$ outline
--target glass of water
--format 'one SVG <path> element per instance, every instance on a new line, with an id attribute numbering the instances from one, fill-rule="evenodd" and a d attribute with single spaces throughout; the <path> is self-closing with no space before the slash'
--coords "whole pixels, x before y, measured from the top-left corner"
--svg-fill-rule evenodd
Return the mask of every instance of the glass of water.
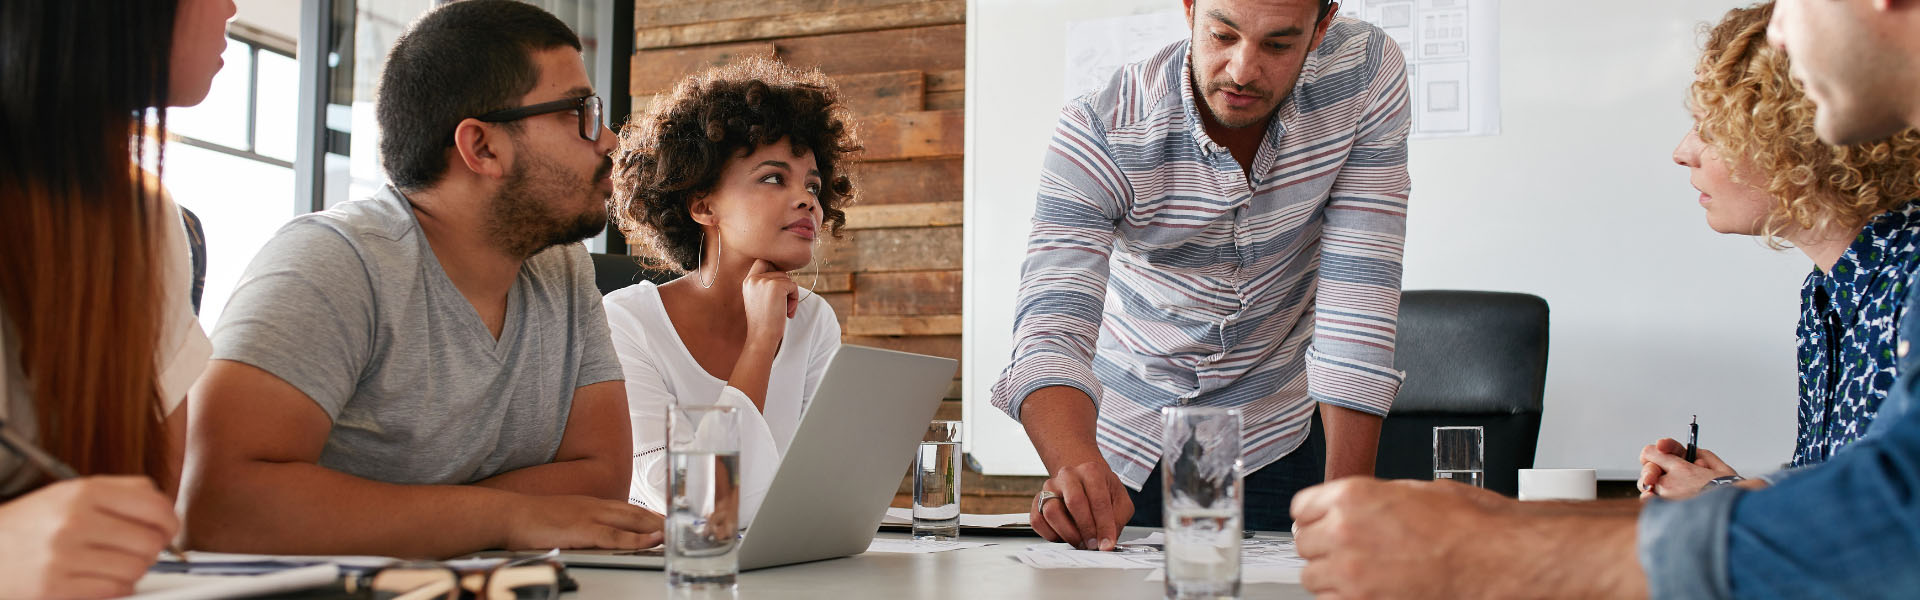
<path id="1" fill-rule="evenodd" d="M 1167 598 L 1238 598 L 1241 580 L 1240 563 L 1243 515 L 1242 414 L 1238 409 L 1182 406 L 1162 408 L 1163 430 L 1161 467 L 1165 536 L 1165 590 Z"/>
<path id="2" fill-rule="evenodd" d="M 692 406 L 675 404 L 668 409 L 669 469 L 668 512 L 666 519 L 666 571 L 669 588 L 684 589 L 732 590 L 738 573 L 739 511 L 739 469 L 741 414 L 732 406 Z"/>
<path id="3" fill-rule="evenodd" d="M 919 447 L 914 470 L 913 539 L 950 541 L 958 537 L 960 506 L 961 441 L 962 425 L 961 421 L 932 421 Z"/>
<path id="4" fill-rule="evenodd" d="M 1484 434 L 1482 426 L 1447 426 L 1433 428 L 1433 445 L 1434 451 L 1433 480 L 1449 479 L 1477 487 L 1485 487 L 1483 455 Z"/>

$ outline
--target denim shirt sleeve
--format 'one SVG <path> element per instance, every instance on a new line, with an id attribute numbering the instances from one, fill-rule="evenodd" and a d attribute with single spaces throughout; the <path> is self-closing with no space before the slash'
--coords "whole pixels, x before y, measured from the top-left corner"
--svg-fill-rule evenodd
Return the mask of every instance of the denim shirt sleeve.
<path id="1" fill-rule="evenodd" d="M 1639 560 L 1647 578 L 1649 597 L 1656 600 L 1666 598 L 1712 600 L 1732 597 L 1727 575 L 1727 533 L 1734 502 L 1747 490 L 1721 486 L 1689 500 L 1675 501 L 1656 498 L 1649 501 L 1639 517 L 1637 528 Z"/>
<path id="2" fill-rule="evenodd" d="M 1755 477 L 1755 478 L 1763 481 L 1770 486 L 1777 485 L 1789 477 L 1806 471 L 1811 469 L 1818 465 L 1807 465 L 1799 467 L 1792 467 L 1778 470 Z"/>
<path id="3" fill-rule="evenodd" d="M 1911 597 L 1920 587 L 1920 573 L 1915 557 L 1920 555 L 1920 413 L 1908 412 L 1874 423 L 1875 434 L 1856 443 L 1821 466 L 1792 475 L 1773 487 L 1745 494 L 1732 508 L 1723 543 L 1726 548 L 1726 577 L 1734 597 L 1876 598 L 1883 597 Z M 1895 384 L 1894 395 L 1913 396 L 1920 379 L 1908 375 Z"/>

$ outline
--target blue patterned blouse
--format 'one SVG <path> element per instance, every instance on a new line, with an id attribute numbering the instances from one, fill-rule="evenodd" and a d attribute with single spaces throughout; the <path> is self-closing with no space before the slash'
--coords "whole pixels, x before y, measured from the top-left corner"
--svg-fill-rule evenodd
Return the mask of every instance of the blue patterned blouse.
<path id="1" fill-rule="evenodd" d="M 1894 382 L 1900 353 L 1897 326 L 1905 309 L 1904 300 L 1912 277 L 1920 265 L 1920 201 L 1873 218 L 1827 274 L 1816 270 L 1803 283 L 1801 319 L 1798 326 L 1799 388 L 1798 431 L 1792 467 L 1821 463 L 1864 434 Z"/>

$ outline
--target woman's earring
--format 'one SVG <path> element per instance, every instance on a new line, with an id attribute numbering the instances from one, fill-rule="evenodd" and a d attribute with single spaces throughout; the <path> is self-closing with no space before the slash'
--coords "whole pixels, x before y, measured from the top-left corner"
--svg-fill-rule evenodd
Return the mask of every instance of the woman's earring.
<path id="1" fill-rule="evenodd" d="M 810 285 L 804 288 L 809 293 L 809 297 L 819 295 L 818 291 L 814 291 L 818 286 L 818 280 L 822 267 L 818 262 L 811 264 L 815 270 Z M 818 256 L 818 249 L 821 243 L 817 239 L 812 242 L 812 252 L 814 256 Z"/>
<path id="2" fill-rule="evenodd" d="M 699 247 L 700 257 L 696 264 L 696 283 L 704 289 L 710 289 L 717 275 L 717 265 L 713 276 L 707 276 L 704 267 L 704 246 L 705 236 L 703 231 Z M 716 259 L 719 258 L 718 254 L 724 250 L 716 238 Z"/>

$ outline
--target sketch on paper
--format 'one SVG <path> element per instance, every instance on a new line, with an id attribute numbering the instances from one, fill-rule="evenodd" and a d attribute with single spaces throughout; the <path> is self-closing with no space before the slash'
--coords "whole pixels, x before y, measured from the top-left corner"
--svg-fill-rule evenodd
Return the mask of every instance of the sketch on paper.
<path id="1" fill-rule="evenodd" d="M 1414 109 L 1412 138 L 1497 134 L 1499 130 L 1498 0 L 1347 0 L 1341 3 L 1340 14 L 1369 22 L 1383 29 L 1398 46 L 1406 62 L 1411 104 Z M 1063 80 L 1063 103 L 1107 84 L 1119 67 L 1151 57 L 1154 53 L 1189 35 L 1182 11 L 1175 9 L 1142 14 L 1070 22 L 1066 32 L 1066 67 Z"/>
<path id="2" fill-rule="evenodd" d="M 1494 134 L 1499 132 L 1498 0 L 1346 0 L 1340 12 L 1376 24 L 1396 42 L 1406 60 L 1414 117 L 1412 138 Z"/>
<path id="3" fill-rule="evenodd" d="M 1164 10 L 1144 14 L 1077 21 L 1068 23 L 1066 37 L 1067 58 L 1063 89 L 1065 103 L 1106 85 L 1121 66 L 1149 58 L 1165 47 L 1189 36 L 1182 10 Z"/>

